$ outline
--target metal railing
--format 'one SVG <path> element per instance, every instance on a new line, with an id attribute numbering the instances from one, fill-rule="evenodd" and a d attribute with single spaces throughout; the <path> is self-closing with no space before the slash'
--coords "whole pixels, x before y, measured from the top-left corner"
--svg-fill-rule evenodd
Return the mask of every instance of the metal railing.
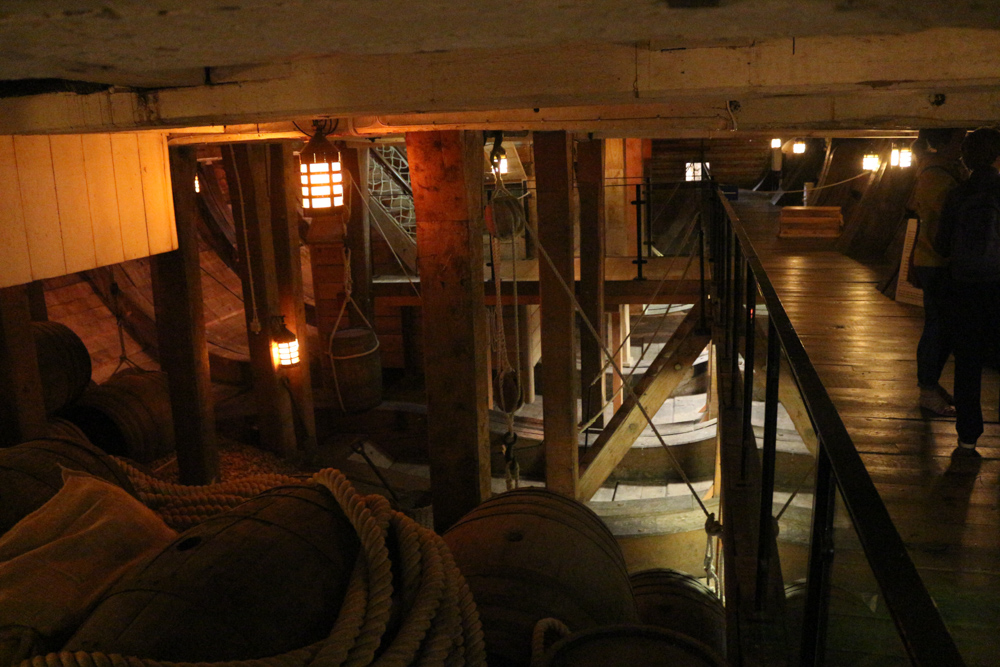
<path id="1" fill-rule="evenodd" d="M 836 408 L 808 356 L 744 228 L 729 202 L 718 191 L 709 201 L 709 234 L 713 266 L 715 321 L 726 333 L 719 346 L 736 380 L 726 400 L 732 404 L 742 401 L 744 456 L 757 455 L 755 439 L 750 427 L 755 363 L 767 361 L 763 449 L 761 456 L 759 550 L 756 582 L 758 601 L 763 601 L 770 568 L 774 566 L 766 540 L 774 524 L 773 511 L 779 371 L 783 356 L 799 391 L 819 443 L 816 454 L 811 529 L 808 533 L 808 561 L 805 599 L 801 619 L 801 637 L 793 640 L 799 644 L 799 665 L 825 665 L 830 616 L 834 556 L 840 548 L 854 547 L 852 527 L 864 556 L 849 565 L 857 570 L 866 561 L 906 655 L 914 665 L 940 666 L 965 664 L 933 601 L 923 583 L 888 512 Z M 765 311 L 768 321 L 766 360 L 754 358 L 756 317 Z M 742 378 L 738 367 L 740 355 L 745 363 Z"/>

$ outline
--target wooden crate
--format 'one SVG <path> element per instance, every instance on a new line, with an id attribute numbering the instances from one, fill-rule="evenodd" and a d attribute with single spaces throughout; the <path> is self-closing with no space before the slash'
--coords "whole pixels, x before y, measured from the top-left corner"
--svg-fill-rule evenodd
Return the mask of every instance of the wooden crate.
<path id="1" fill-rule="evenodd" d="M 836 206 L 823 207 L 817 206 L 786 206 L 781 209 L 779 220 L 779 231 L 778 236 L 782 238 L 794 237 L 801 238 L 835 238 L 840 236 L 843 225 L 843 220 L 840 207 Z"/>

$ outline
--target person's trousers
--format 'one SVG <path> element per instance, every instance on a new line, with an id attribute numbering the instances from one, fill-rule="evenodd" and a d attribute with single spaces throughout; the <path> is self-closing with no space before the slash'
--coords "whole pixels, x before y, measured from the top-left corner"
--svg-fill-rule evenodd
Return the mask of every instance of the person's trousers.
<path id="1" fill-rule="evenodd" d="M 983 432 L 983 417 L 981 403 L 982 372 L 992 344 L 1000 335 L 1000 282 L 970 283 L 954 281 L 950 290 L 952 309 L 952 330 L 955 360 L 955 374 L 954 393 L 956 413 L 956 429 L 961 442 L 975 443 Z"/>
<path id="2" fill-rule="evenodd" d="M 938 384 L 943 369 L 952 351 L 952 340 L 950 328 L 947 324 L 947 313 L 950 297 L 949 281 L 949 271 L 946 267 L 914 266 L 923 290 L 924 314 L 924 326 L 917 348 L 917 376 L 919 387 L 933 387 Z"/>

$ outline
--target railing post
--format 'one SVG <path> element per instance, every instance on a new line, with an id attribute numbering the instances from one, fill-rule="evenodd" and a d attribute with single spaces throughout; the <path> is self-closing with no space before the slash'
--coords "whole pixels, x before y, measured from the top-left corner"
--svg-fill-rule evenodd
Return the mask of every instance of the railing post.
<path id="1" fill-rule="evenodd" d="M 642 273 L 643 265 L 649 261 L 643 258 L 642 250 L 643 240 L 642 217 L 643 204 L 642 193 L 642 184 L 635 184 L 635 200 L 631 202 L 636 208 L 636 259 L 632 262 L 637 265 L 637 275 L 635 279 L 638 281 L 645 280 Z"/>
<path id="2" fill-rule="evenodd" d="M 776 326 L 769 316 L 768 323 L 763 449 L 762 456 L 760 514 L 759 520 L 756 595 L 755 599 L 757 612 L 763 611 L 766 599 L 767 583 L 770 575 L 772 530 L 773 526 L 773 497 L 776 451 L 776 428 L 780 375 L 781 349 Z"/>
<path id="3" fill-rule="evenodd" d="M 741 324 L 740 311 L 743 307 L 742 300 L 742 293 L 744 264 L 740 244 L 734 238 L 734 247 L 733 274 L 731 282 L 732 290 L 730 321 L 730 329 L 732 333 L 730 344 L 731 378 L 732 376 L 730 404 L 735 404 L 738 396 L 739 384 L 736 380 L 739 376 L 739 343 L 741 331 Z"/>
<path id="4" fill-rule="evenodd" d="M 824 662 L 831 575 L 834 552 L 833 520 L 834 522 L 836 488 L 831 465 L 821 440 L 818 453 L 812 529 L 807 579 L 807 593 L 803 611 L 800 664 L 822 666 Z"/>
<path id="5" fill-rule="evenodd" d="M 701 306 L 699 326 L 700 333 L 708 333 L 707 319 L 708 301 L 707 296 L 706 273 L 706 250 L 703 212 L 699 212 L 698 217 L 699 252 L 700 292 L 700 302 Z"/>
<path id="6" fill-rule="evenodd" d="M 741 481 L 746 481 L 747 469 L 747 457 L 756 454 L 756 443 L 752 427 L 752 420 L 753 381 L 755 358 L 755 318 L 757 287 L 755 276 L 751 267 L 747 262 L 746 273 L 746 308 L 744 324 L 744 353 L 742 435 L 741 476 Z"/>

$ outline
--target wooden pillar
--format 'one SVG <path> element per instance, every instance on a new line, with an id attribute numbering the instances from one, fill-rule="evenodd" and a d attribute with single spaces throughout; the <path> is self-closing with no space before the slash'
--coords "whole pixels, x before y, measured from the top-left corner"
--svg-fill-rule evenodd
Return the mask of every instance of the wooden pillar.
<path id="1" fill-rule="evenodd" d="M 30 439 L 42 436 L 45 432 L 46 416 L 34 340 L 31 327 L 31 313 L 28 295 L 24 285 L 0 289 L 0 447 L 11 446 Z"/>
<path id="2" fill-rule="evenodd" d="M 606 396 L 603 373 L 604 359 L 602 347 L 605 335 L 604 318 L 604 290 L 605 274 L 604 177 L 603 140 L 579 141 L 577 148 L 577 177 L 580 211 L 580 290 L 579 299 L 585 315 L 601 339 L 597 341 L 586 327 L 580 327 L 582 417 L 584 421 L 602 412 Z M 594 426 L 603 426 L 603 418 L 598 418 Z"/>
<path id="3" fill-rule="evenodd" d="M 632 203 L 636 201 L 635 186 L 642 183 L 644 175 L 642 145 L 642 140 L 637 138 L 624 139 L 624 173 L 627 186 L 624 191 L 625 199 L 625 229 L 627 236 L 627 255 L 633 255 L 637 246 L 636 211 L 637 205 Z"/>
<path id="4" fill-rule="evenodd" d="M 352 298 L 369 322 L 373 323 L 374 314 L 371 299 L 372 281 L 370 232 L 368 212 L 365 199 L 368 195 L 367 184 L 367 157 L 368 149 L 344 148 L 340 150 L 345 180 L 345 189 L 350 189 L 346 199 L 349 203 L 349 216 L 345 233 L 345 245 L 350 250 L 351 264 L 351 276 L 353 285 Z M 360 327 L 367 326 L 355 308 L 348 308 L 351 326 Z"/>
<path id="5" fill-rule="evenodd" d="M 197 164 L 194 147 L 177 147 L 170 150 L 170 166 L 178 244 L 178 250 L 152 256 L 151 273 L 160 366 L 167 374 L 176 441 L 176 451 L 181 484 L 204 485 L 218 481 L 219 463 L 204 314 L 200 264 L 195 192 L 192 187 Z"/>
<path id="6" fill-rule="evenodd" d="M 262 447 L 287 457 L 297 450 L 289 391 L 282 384 L 275 367 L 270 348 L 272 331 L 279 311 L 267 163 L 269 149 L 266 145 L 230 144 L 223 148 L 224 163 L 233 209 L 241 270 L 255 400 Z"/>
<path id="7" fill-rule="evenodd" d="M 606 250 L 608 256 L 625 256 L 634 255 L 635 246 L 633 237 L 632 246 L 628 245 L 630 225 L 634 230 L 634 211 L 630 220 L 626 214 L 627 203 L 634 197 L 634 188 L 630 191 L 625 182 L 625 139 L 605 139 L 605 179 L 606 185 L 605 204 Z"/>
<path id="8" fill-rule="evenodd" d="M 539 273 L 541 312 L 543 413 L 547 487 L 553 491 L 575 499 L 578 479 L 578 419 L 577 415 L 578 377 L 576 366 L 575 322 L 572 301 L 560 282 L 559 277 L 572 289 L 574 282 L 572 183 L 572 141 L 564 131 L 534 133 L 534 157 L 537 186 L 538 233 L 540 245 L 546 250 L 554 265 L 554 269 L 543 259 L 539 259 Z"/>
<path id="9" fill-rule="evenodd" d="M 490 495 L 490 453 L 487 404 L 488 388 L 488 337 L 484 299 L 482 190 L 483 165 L 481 133 L 468 131 L 407 132 L 406 141 L 417 222 L 417 240 L 423 309 L 423 329 L 431 482 L 435 527 L 440 533 Z"/>
<path id="10" fill-rule="evenodd" d="M 538 305 L 519 305 L 518 341 L 521 351 L 521 365 L 520 369 L 523 399 L 525 403 L 533 403 L 536 396 L 534 370 L 536 364 L 540 357 L 540 342 L 539 309 Z"/>
<path id="11" fill-rule="evenodd" d="M 36 280 L 26 285 L 27 294 L 29 301 L 30 316 L 32 321 L 48 321 L 47 307 L 44 288 L 42 281 Z"/>
<path id="12" fill-rule="evenodd" d="M 298 338 L 300 362 L 297 366 L 279 369 L 294 400 L 292 407 L 298 448 L 311 457 L 317 448 L 314 403 L 311 376 L 309 340 L 303 295 L 298 206 L 300 183 L 299 174 L 291 143 L 270 145 L 272 229 L 278 299 L 278 313 L 283 316 L 285 325 Z"/>

